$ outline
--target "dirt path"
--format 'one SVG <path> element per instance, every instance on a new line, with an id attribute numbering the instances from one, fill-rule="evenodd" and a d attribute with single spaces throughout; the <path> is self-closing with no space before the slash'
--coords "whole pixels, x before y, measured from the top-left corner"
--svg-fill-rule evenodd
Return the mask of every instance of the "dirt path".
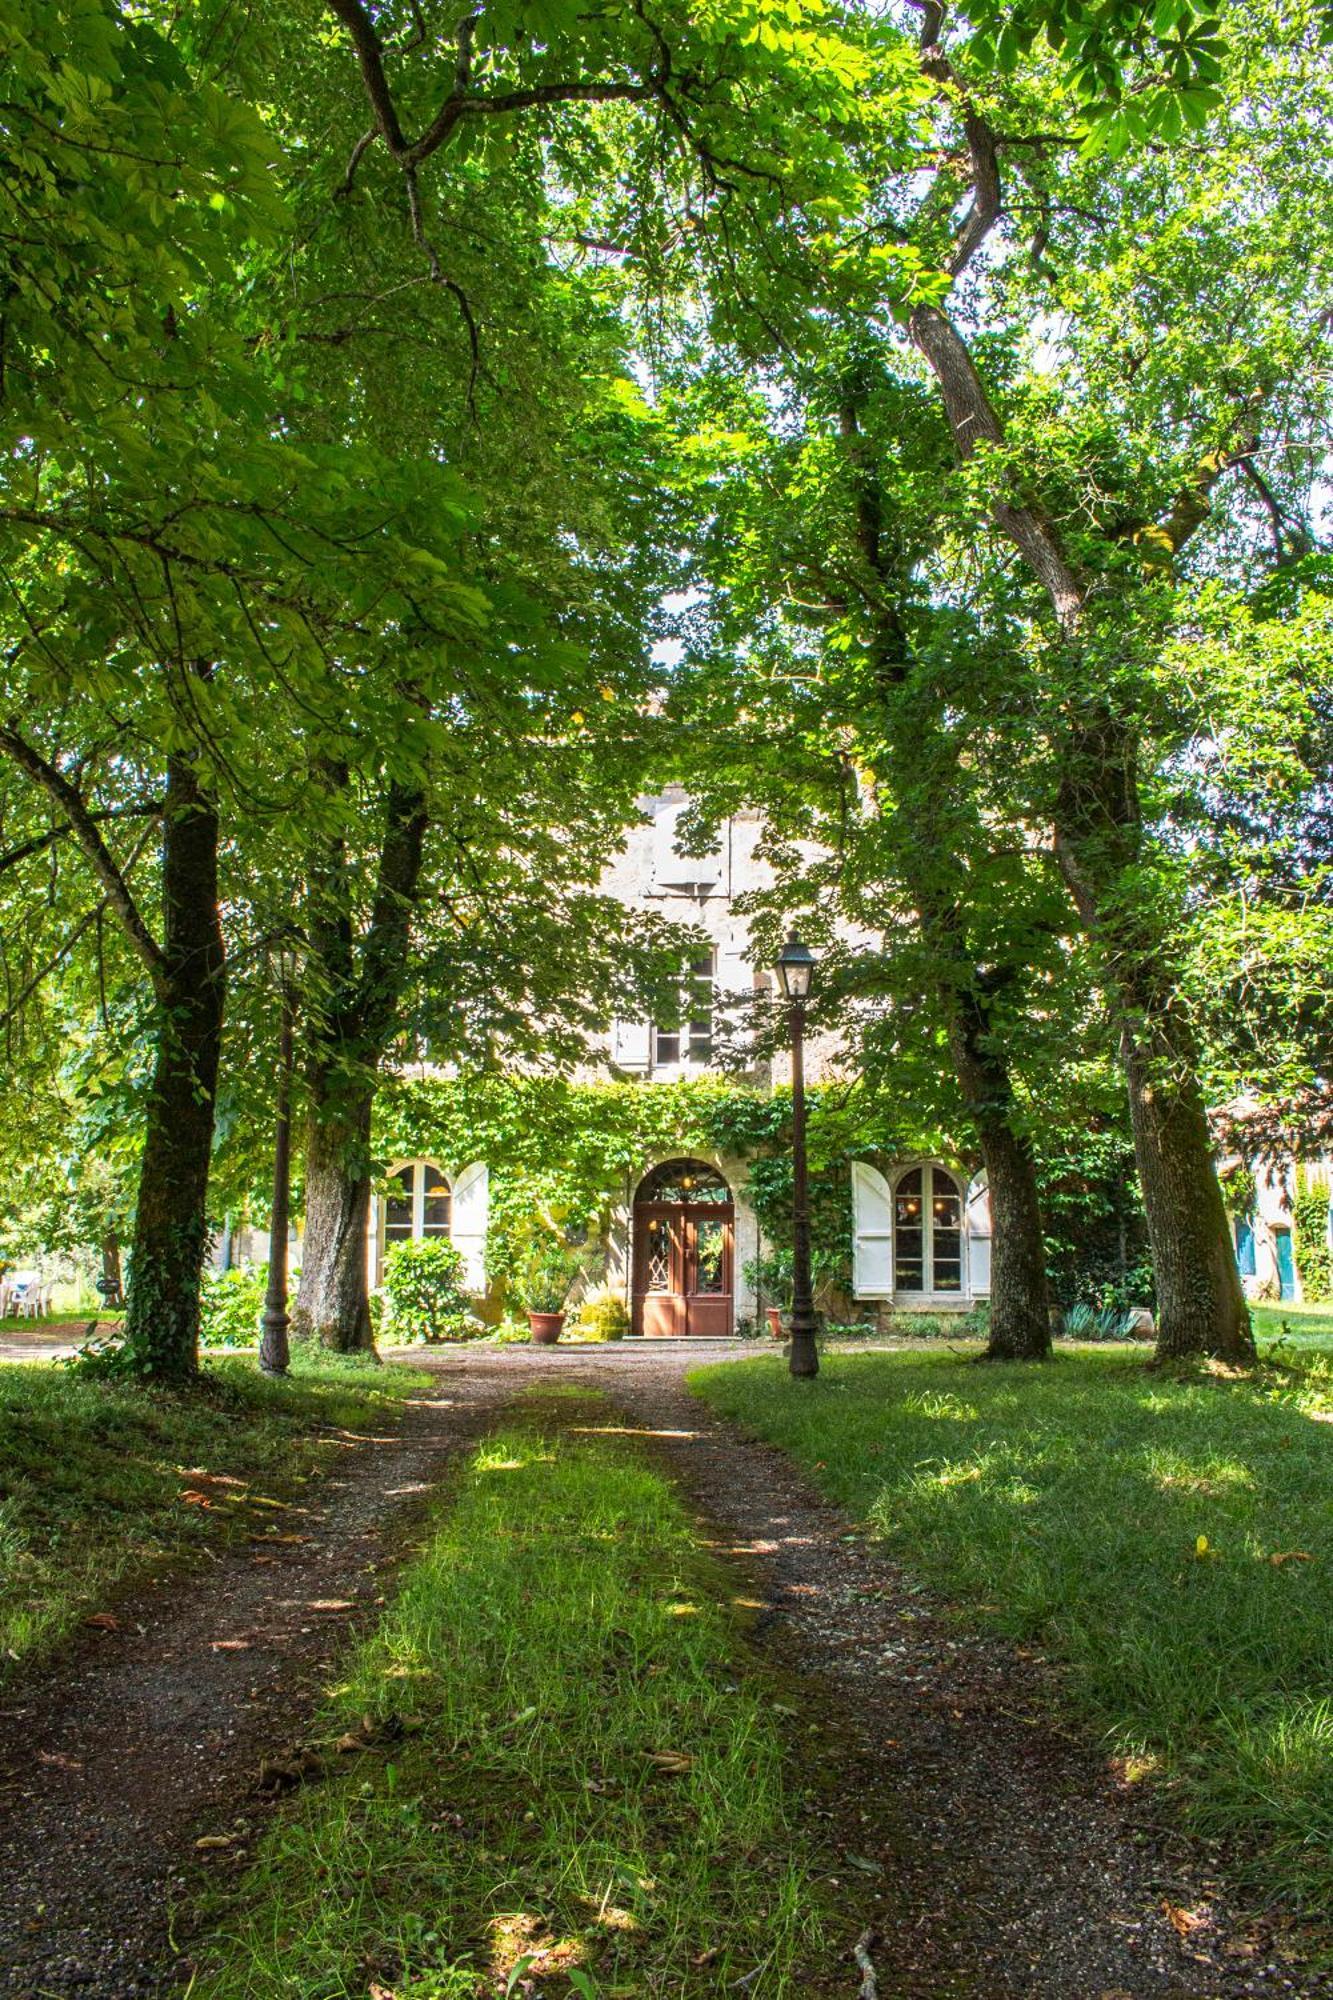
<path id="1" fill-rule="evenodd" d="M 512 1380 L 460 1374 L 440 1384 L 438 1397 L 409 1403 L 397 1434 L 349 1447 L 346 1465 L 313 1486 L 310 1504 L 282 1516 L 299 1541 L 226 1552 L 192 1578 L 118 1605 L 119 1630 L 92 1635 L 78 1653 L 8 1690 L 0 1709 L 0 1993 L 35 2000 L 71 1995 L 120 2000 L 178 1986 L 168 1926 L 172 1896 L 196 1860 L 195 1839 L 256 1811 L 255 1784 L 261 1761 L 298 1742 L 314 1703 L 320 1667 L 379 1593 L 378 1569 L 449 1462 L 470 1444 L 514 1387 Z"/>
<path id="2" fill-rule="evenodd" d="M 818 1835 L 834 1862 L 850 1933 L 873 1928 L 879 2000 L 1225 2000 L 1252 1995 L 1328 1995 L 1329 1981 L 1283 1956 L 1282 1938 L 1236 1921 L 1201 1858 L 1161 1832 L 1093 1751 L 1059 1728 L 1047 1670 L 1000 1641 L 967 1636 L 798 1478 L 784 1457 L 716 1422 L 682 1384 L 700 1350 L 636 1345 L 603 1350 L 471 1349 L 428 1356 L 442 1399 L 411 1405 L 402 1438 L 358 1451 L 302 1527 L 312 1538 L 272 1563 L 227 1556 L 209 1575 L 141 1602 L 138 1619 L 0 1708 L 0 1904 L 0 1967 L 10 1968 L 5 1995 L 121 2000 L 177 1987 L 165 1915 L 200 1835 L 258 1818 L 254 1782 L 262 1758 L 301 1739 L 321 1664 L 377 1593 L 376 1566 L 405 1510 L 505 1404 L 533 1381 L 576 1380 L 603 1388 L 695 1502 L 721 1546 L 765 1600 L 755 1639 L 792 1681 L 796 1729 L 820 1773 Z"/>
<path id="3" fill-rule="evenodd" d="M 880 2000 L 1235 2000 L 1254 1995 L 1329 1996 L 1331 1975 L 1301 1967 L 1288 1934 L 1237 1917 L 1210 1868 L 1210 1859 L 1172 1835 L 1061 1718 L 1053 1673 L 1040 1662 L 998 1639 L 967 1634 L 800 1478 L 782 1453 L 736 1435 L 683 1387 L 697 1350 L 638 1347 L 591 1354 L 508 1351 L 486 1358 L 487 1372 L 525 1379 L 553 1372 L 603 1388 L 694 1502 L 765 1600 L 756 1640 L 798 1689 L 794 1722 L 822 1767 L 821 1834 L 843 1856 L 837 1879 L 852 1933 L 873 1928 Z M 471 1358 L 439 1362 L 445 1380 L 476 1365 Z M 859 1981 L 848 1967 L 849 2000 Z"/>

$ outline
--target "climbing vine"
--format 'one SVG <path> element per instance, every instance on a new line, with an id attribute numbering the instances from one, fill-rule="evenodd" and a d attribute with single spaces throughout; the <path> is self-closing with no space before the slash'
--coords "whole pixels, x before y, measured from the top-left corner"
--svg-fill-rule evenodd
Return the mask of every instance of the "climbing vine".
<path id="1" fill-rule="evenodd" d="M 1333 1293 L 1333 1262 L 1329 1242 L 1329 1189 L 1323 1182 L 1312 1184 L 1307 1168 L 1297 1166 L 1292 1210 L 1295 1227 L 1295 1249 L 1304 1298 L 1308 1302 L 1327 1300 Z"/>

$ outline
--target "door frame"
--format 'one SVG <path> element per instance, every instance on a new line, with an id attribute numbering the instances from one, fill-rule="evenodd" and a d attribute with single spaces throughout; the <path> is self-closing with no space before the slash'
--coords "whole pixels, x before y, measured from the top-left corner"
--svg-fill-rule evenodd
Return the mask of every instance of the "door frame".
<path id="1" fill-rule="evenodd" d="M 650 1338 L 697 1337 L 690 1324 L 692 1300 L 725 1309 L 727 1336 L 735 1329 L 735 1198 L 727 1202 L 687 1203 L 635 1202 L 632 1212 L 633 1255 L 632 1270 L 632 1333 Z M 697 1224 L 704 1219 L 722 1222 L 724 1232 L 723 1251 L 724 1289 L 715 1293 L 701 1294 L 691 1288 L 697 1268 Z M 653 1221 L 664 1221 L 668 1235 L 669 1290 L 650 1292 L 644 1282 L 649 1226 Z M 644 1324 L 648 1300 L 670 1302 L 664 1316 L 671 1322 L 665 1332 L 648 1332 Z"/>

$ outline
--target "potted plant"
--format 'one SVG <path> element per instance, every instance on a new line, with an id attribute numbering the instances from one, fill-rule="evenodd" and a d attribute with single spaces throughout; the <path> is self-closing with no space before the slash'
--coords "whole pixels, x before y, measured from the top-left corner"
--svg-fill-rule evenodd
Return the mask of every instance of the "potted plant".
<path id="1" fill-rule="evenodd" d="M 776 1250 L 761 1258 L 750 1261 L 744 1267 L 744 1275 L 749 1285 L 763 1301 L 769 1334 L 774 1340 L 781 1340 L 789 1332 L 792 1301 L 792 1255 L 790 1251 Z"/>
<path id="2" fill-rule="evenodd" d="M 564 1323 L 566 1301 L 572 1285 L 582 1272 L 583 1260 L 579 1255 L 557 1240 L 536 1243 L 515 1274 L 514 1290 L 528 1317 L 531 1339 L 534 1344 L 556 1344 Z"/>

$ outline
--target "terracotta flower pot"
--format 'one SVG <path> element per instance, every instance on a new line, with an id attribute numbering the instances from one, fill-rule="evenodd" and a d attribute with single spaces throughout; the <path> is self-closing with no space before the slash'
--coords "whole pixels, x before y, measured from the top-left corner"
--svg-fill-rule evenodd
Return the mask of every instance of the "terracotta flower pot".
<path id="1" fill-rule="evenodd" d="M 783 1338 L 784 1332 L 781 1309 L 774 1307 L 767 1307 L 766 1312 L 770 1336 L 775 1340 Z"/>
<path id="2" fill-rule="evenodd" d="M 565 1317 L 564 1312 L 529 1312 L 528 1317 L 532 1344 L 556 1344 L 559 1340 Z"/>

